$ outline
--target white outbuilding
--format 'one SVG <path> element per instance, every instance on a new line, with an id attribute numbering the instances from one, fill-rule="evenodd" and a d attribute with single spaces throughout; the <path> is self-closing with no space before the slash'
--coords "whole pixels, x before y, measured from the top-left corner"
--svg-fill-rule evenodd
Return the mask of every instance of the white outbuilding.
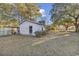
<path id="1" fill-rule="evenodd" d="M 35 32 L 38 31 L 44 31 L 45 29 L 45 27 L 41 24 L 37 23 L 33 21 L 25 20 L 27 21 L 24 21 L 20 24 L 19 29 L 19 33 L 23 35 L 31 35 L 35 36 Z"/>

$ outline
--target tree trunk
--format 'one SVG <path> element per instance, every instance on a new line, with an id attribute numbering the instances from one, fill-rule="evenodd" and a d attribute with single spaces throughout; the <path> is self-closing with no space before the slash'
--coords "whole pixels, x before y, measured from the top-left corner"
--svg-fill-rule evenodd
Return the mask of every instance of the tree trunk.
<path id="1" fill-rule="evenodd" d="M 64 25 L 65 27 L 66 32 L 68 29 L 68 24 L 66 22 Z"/>
<path id="2" fill-rule="evenodd" d="M 76 29 L 75 32 L 78 32 L 78 25 L 76 23 L 75 28 Z"/>
<path id="3" fill-rule="evenodd" d="M 66 32 L 68 30 L 68 26 L 66 24 L 65 29 L 66 27 Z"/>
<path id="4" fill-rule="evenodd" d="M 78 32 L 78 23 L 77 25 L 78 18 L 75 18 L 75 32 Z"/>

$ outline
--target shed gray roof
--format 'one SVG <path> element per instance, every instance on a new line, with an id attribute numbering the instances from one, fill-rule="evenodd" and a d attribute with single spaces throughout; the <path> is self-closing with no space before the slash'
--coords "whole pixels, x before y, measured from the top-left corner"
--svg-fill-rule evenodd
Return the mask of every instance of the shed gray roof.
<path id="1" fill-rule="evenodd" d="M 29 20 L 25 20 L 20 23 L 21 24 L 27 21 L 28 22 L 29 22 L 39 25 L 43 25 L 34 21 Z"/>

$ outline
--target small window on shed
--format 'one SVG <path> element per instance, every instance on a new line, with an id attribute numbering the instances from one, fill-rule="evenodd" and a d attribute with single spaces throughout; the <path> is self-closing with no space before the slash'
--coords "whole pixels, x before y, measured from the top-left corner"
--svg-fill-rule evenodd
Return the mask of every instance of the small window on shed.
<path id="1" fill-rule="evenodd" d="M 33 30 L 32 31 L 32 26 L 29 26 L 29 33 L 31 34 Z"/>
<path id="2" fill-rule="evenodd" d="M 43 28 L 42 26 L 42 30 L 43 32 Z"/>

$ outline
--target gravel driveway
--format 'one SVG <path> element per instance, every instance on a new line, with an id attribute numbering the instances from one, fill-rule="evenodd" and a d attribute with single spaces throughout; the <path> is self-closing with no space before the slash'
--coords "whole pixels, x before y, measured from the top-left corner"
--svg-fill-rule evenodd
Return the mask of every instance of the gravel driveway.
<path id="1" fill-rule="evenodd" d="M 63 34 L 59 33 L 53 33 L 49 34 L 46 36 L 39 38 L 27 36 L 15 35 L 3 37 L 0 37 L 0 55 L 2 56 L 6 56 L 4 55 L 9 56 L 68 56 L 72 55 L 70 56 L 74 55 L 77 56 L 75 55 L 79 55 L 79 33 L 61 33 Z"/>

